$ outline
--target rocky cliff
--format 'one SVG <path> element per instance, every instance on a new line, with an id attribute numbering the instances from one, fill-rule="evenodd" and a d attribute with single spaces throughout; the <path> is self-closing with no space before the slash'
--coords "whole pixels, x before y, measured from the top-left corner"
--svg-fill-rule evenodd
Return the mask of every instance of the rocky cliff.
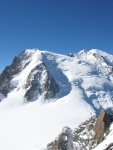
<path id="1" fill-rule="evenodd" d="M 68 127 L 64 127 L 62 131 L 56 139 L 52 142 L 48 144 L 46 150 L 91 150 L 95 148 L 96 148 L 96 146 L 104 140 L 110 132 L 109 128 L 112 121 L 113 114 L 111 113 L 105 113 L 107 112 L 103 109 L 102 108 L 98 117 L 94 116 L 84 122 L 76 128 L 73 130 Z M 112 150 L 110 149 L 113 145 L 113 143 L 111 143 L 103 150 Z"/>
<path id="2" fill-rule="evenodd" d="M 41 62 L 36 65 L 35 63 L 34 66 L 30 69 L 25 82 L 23 86 L 24 86 L 25 92 L 24 96 L 27 100 L 28 101 L 32 101 L 38 99 L 38 97 L 42 94 L 44 99 L 49 99 L 54 97 L 59 91 L 59 87 L 58 85 L 51 74 L 47 68 L 45 63 L 44 62 L 39 60 Z M 1 100 L 8 95 L 8 93 L 12 91 L 16 88 L 18 88 L 19 89 L 17 84 L 12 84 L 12 80 L 27 68 L 32 62 L 32 57 L 34 53 L 32 52 L 30 53 L 26 50 L 20 54 L 14 58 L 14 59 L 10 66 L 7 66 L 2 73 L 1 75 L 0 73 L 0 89 L 1 97 L 0 95 Z M 23 78 L 22 76 L 21 78 Z"/>

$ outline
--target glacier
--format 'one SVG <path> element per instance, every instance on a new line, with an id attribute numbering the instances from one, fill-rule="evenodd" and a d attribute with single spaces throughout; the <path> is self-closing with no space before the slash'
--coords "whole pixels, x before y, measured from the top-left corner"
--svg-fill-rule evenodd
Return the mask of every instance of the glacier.
<path id="1" fill-rule="evenodd" d="M 103 108 L 107 111 L 112 110 L 113 106 L 113 56 L 107 53 L 100 50 L 94 49 L 88 51 L 82 50 L 76 54 L 73 54 L 73 57 L 67 55 L 58 54 L 47 51 L 43 51 L 36 49 L 27 49 L 14 59 L 11 65 L 5 68 L 3 72 L 0 76 L 0 123 L 0 141 L 0 149 L 5 150 L 41 150 L 45 148 L 47 144 L 53 140 L 61 131 L 64 126 L 68 126 L 73 129 L 81 123 L 91 117 L 98 114 L 101 108 Z M 26 97 L 26 91 L 30 91 L 30 101 Z M 34 91 L 33 89 L 31 83 L 37 83 L 38 81 L 38 86 L 35 86 Z M 41 64 L 45 64 L 39 69 Z M 49 97 L 45 96 L 49 93 Z M 51 97 L 51 92 L 55 92 L 53 93 Z"/>

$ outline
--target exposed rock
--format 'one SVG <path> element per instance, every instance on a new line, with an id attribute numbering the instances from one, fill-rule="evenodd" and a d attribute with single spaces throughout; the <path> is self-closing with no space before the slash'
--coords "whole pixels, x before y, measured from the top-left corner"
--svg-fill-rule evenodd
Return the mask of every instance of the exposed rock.
<path id="1" fill-rule="evenodd" d="M 77 150 L 88 150 L 93 149 L 97 145 L 95 140 L 94 137 L 94 133 L 93 129 L 95 125 L 97 117 L 96 119 L 96 116 L 94 116 L 84 122 L 76 128 L 74 130 L 73 134 L 73 138 L 74 144 Z"/>
<path id="2" fill-rule="evenodd" d="M 103 150 L 113 150 L 113 143 L 111 143 Z"/>
<path id="3" fill-rule="evenodd" d="M 73 132 L 72 131 L 69 127 L 65 127 L 59 136 L 52 142 L 48 144 L 46 150 L 90 150 L 94 149 L 97 145 L 98 144 L 102 141 L 103 135 L 103 134 L 108 132 L 107 131 L 106 129 L 109 129 L 110 117 L 108 116 L 113 116 L 112 112 L 111 111 L 110 115 L 105 112 L 106 111 L 102 109 L 98 118 L 97 120 L 96 116 L 93 116 L 89 119 L 84 122 L 76 128 L 75 128 Z M 103 150 L 109 150 L 113 149 L 113 143 L 111 143 Z M 105 134 L 104 137 L 105 138 L 109 133 L 107 134 Z"/>
<path id="4" fill-rule="evenodd" d="M 61 133 L 58 137 L 59 138 L 54 139 L 56 140 L 47 145 L 47 150 L 74 150 L 73 143 L 73 137 L 72 130 L 68 127 L 64 127 Z"/>
<path id="5" fill-rule="evenodd" d="M 25 68 L 28 63 L 27 59 L 30 57 L 30 56 L 26 54 L 26 51 L 25 51 L 18 56 L 18 58 L 16 55 L 13 61 L 10 66 L 6 66 L 6 67 L 2 73 L 0 75 L 0 93 L 1 93 L 5 96 L 7 96 L 8 93 L 15 88 L 15 87 L 10 84 L 11 81 L 14 75 L 16 75 L 24 68 Z"/>
<path id="6" fill-rule="evenodd" d="M 0 93 L 0 103 L 2 99 L 6 97 L 4 95 Z"/>
<path id="7" fill-rule="evenodd" d="M 70 57 L 74 57 L 74 54 L 70 53 L 67 55 Z"/>
<path id="8" fill-rule="evenodd" d="M 30 73 L 27 79 L 27 84 L 26 82 L 25 88 L 28 89 L 25 95 L 25 97 L 28 101 L 35 100 L 42 94 L 44 95 L 42 96 L 46 99 L 49 99 L 54 97 L 59 90 L 59 88 L 53 77 L 47 69 L 44 63 L 40 63 L 42 64 L 37 65 Z"/>
<path id="9" fill-rule="evenodd" d="M 109 126 L 110 122 L 110 118 L 109 117 L 105 111 L 106 110 L 102 109 L 99 116 L 97 120 L 94 128 L 95 138 L 97 142 L 98 145 L 103 139 L 104 133 Z"/>
<path id="10" fill-rule="evenodd" d="M 110 75 L 112 75 L 113 77 L 113 66 L 112 65 L 105 57 L 97 55 L 96 53 L 93 53 L 93 56 L 100 62 L 103 67 L 105 67 L 105 68 L 109 74 Z"/>
<path id="11" fill-rule="evenodd" d="M 59 136 L 52 142 L 48 144 L 46 150 L 90 150 L 96 147 L 97 143 L 96 145 L 96 140 L 94 138 L 94 133 L 93 129 L 96 122 L 96 117 L 94 116 L 92 117 L 88 120 L 84 122 L 77 128 L 76 127 L 72 133 L 72 130 L 68 127 L 63 128 L 63 130 Z"/>
<path id="12" fill-rule="evenodd" d="M 43 97 L 43 98 L 48 99 L 53 98 L 59 90 L 59 87 L 51 74 L 47 69 L 47 68 L 43 61 L 42 63 L 38 65 L 33 69 L 30 72 L 28 76 L 27 81 L 24 86 L 26 90 L 25 96 L 28 101 L 34 100 L 37 99 L 42 93 Z M 10 66 L 7 66 L 2 73 L 1 75 L 0 73 L 0 92 L 2 96 L 0 97 L 0 101 L 5 97 L 6 97 L 8 93 L 12 91 L 17 85 L 11 83 L 11 81 L 15 75 L 19 74 L 24 69 L 28 66 L 31 60 L 32 56 L 33 53 L 30 53 L 25 50 L 20 55 L 19 53 L 18 57 L 16 56 Z M 34 98 L 35 96 L 35 99 Z"/>

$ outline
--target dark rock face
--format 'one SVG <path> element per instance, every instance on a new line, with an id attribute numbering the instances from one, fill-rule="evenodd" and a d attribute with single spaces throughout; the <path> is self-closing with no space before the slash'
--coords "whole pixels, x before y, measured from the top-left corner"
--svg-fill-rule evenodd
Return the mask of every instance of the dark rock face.
<path id="1" fill-rule="evenodd" d="M 13 78 L 13 76 L 18 74 L 20 72 L 28 65 L 30 61 L 28 63 L 27 59 L 28 61 L 28 58 L 32 57 L 30 55 L 25 52 L 27 51 L 23 51 L 22 53 L 17 56 L 16 55 L 13 61 L 9 67 L 8 65 L 0 75 L 0 93 L 4 95 L 6 97 L 8 93 L 14 89 L 15 87 L 12 85 L 10 83 Z"/>
<path id="2" fill-rule="evenodd" d="M 70 53 L 67 55 L 70 57 L 74 57 L 74 54 Z"/>
<path id="3" fill-rule="evenodd" d="M 25 98 L 29 101 L 37 99 L 39 95 L 40 96 L 42 94 L 44 95 L 42 96 L 46 99 L 49 99 L 54 97 L 59 90 L 59 88 L 53 77 L 47 69 L 44 63 L 40 63 L 42 64 L 37 65 L 30 73 L 27 80 L 27 84 L 25 86 L 26 89 L 28 89 L 25 95 Z"/>
<path id="4" fill-rule="evenodd" d="M 48 71 L 46 66 L 42 61 L 42 63 L 38 65 L 33 69 L 31 71 L 29 75 L 28 76 L 27 81 L 24 87 L 25 87 L 26 90 L 25 97 L 28 101 L 34 100 L 38 98 L 41 94 L 43 94 L 43 98 L 48 99 L 53 98 L 59 90 L 59 88 L 53 77 L 49 71 Z M 32 54 L 26 51 L 25 51 L 19 55 L 15 57 L 11 65 L 6 67 L 0 76 L 0 92 L 2 96 L 0 97 L 6 97 L 8 93 L 12 91 L 15 87 L 15 85 L 11 84 L 11 80 L 13 79 L 14 75 L 16 75 L 20 73 L 30 62 L 32 57 Z"/>
<path id="5" fill-rule="evenodd" d="M 13 61 L 11 65 L 6 67 L 2 73 L 0 75 L 0 93 L 1 93 L 5 96 L 7 96 L 8 92 L 9 92 L 13 89 L 16 88 L 14 87 L 10 84 L 11 80 L 12 79 L 14 75 L 18 74 L 28 63 L 27 60 L 25 65 L 25 60 L 26 60 L 31 56 L 26 55 L 25 51 L 18 56 L 18 57 L 16 56 Z"/>
<path id="6" fill-rule="evenodd" d="M 73 137 L 72 130 L 68 127 L 64 127 L 61 133 L 58 137 L 59 138 L 54 139 L 56 140 L 47 145 L 47 150 L 74 150 L 73 143 Z"/>
<path id="7" fill-rule="evenodd" d="M 108 115 L 107 114 L 104 109 L 102 109 L 99 116 L 97 120 L 94 128 L 95 138 L 97 142 L 98 145 L 103 139 L 104 133 L 109 126 L 110 124 L 110 119 Z"/>
<path id="8" fill-rule="evenodd" d="M 2 99 L 6 97 L 4 95 L 0 93 L 0 103 Z"/>

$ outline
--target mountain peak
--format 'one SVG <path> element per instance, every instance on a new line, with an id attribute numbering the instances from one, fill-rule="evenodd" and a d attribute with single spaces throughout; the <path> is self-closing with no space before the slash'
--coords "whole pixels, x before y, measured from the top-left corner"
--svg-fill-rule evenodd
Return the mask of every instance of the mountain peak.
<path id="1" fill-rule="evenodd" d="M 34 144 L 39 150 L 42 148 L 53 139 L 57 136 L 63 126 L 72 128 L 70 129 L 76 128 L 80 124 L 92 116 L 97 115 L 103 107 L 107 112 L 113 108 L 113 56 L 102 51 L 93 49 L 88 51 L 83 50 L 76 54 L 72 57 L 65 55 L 58 54 L 47 51 L 41 51 L 37 49 L 28 49 L 23 52 L 14 58 L 11 65 L 7 66 L 4 70 L 0 75 L 0 119 L 2 120 L 0 126 L 1 140 L 4 137 L 5 144 L 1 146 L 4 150 L 8 149 L 15 150 L 19 146 L 19 150 L 29 149 L 33 149 Z M 70 128 L 65 128 L 58 138 L 58 142 L 60 142 L 63 136 L 64 141 L 72 135 L 69 129 Z M 8 139 L 13 139 L 16 146 L 10 144 L 13 142 Z M 80 129 L 81 130 L 84 125 L 83 123 Z M 87 139 L 83 141 L 87 143 Z M 9 143 L 8 148 L 6 143 Z M 71 146 L 68 142 L 69 148 Z M 83 130 L 83 134 L 86 132 Z M 27 132 L 28 134 L 33 136 L 28 136 Z M 7 124 L 9 125 L 7 129 Z M 80 143 L 81 146 L 83 142 Z M 66 135 L 69 133 L 69 136 Z M 21 145 L 20 140 L 22 143 Z"/>
<path id="2" fill-rule="evenodd" d="M 104 107 L 106 109 L 112 107 L 112 103 L 110 100 L 107 106 L 100 102 L 102 98 L 106 104 L 105 94 L 107 99 L 112 98 L 113 75 L 113 56 L 99 50 L 95 49 L 89 50 L 91 51 L 82 50 L 73 57 L 67 57 L 67 56 L 54 53 L 47 51 L 41 51 L 37 49 L 26 49 L 26 50 L 14 58 L 14 59 L 10 66 L 6 67 L 2 74 L 0 76 L 0 91 L 1 95 L 3 95 L 1 99 L 8 96 L 14 90 L 20 91 L 20 89 L 23 90 L 23 94 L 21 98 L 23 99 L 23 97 L 29 99 L 30 101 L 38 99 L 41 95 L 47 95 L 43 97 L 54 98 L 58 99 L 65 96 L 69 96 L 69 92 L 71 94 L 73 90 L 71 89 L 76 89 L 76 91 L 79 91 L 77 95 L 79 95 L 79 99 L 85 100 L 89 104 L 94 108 L 94 110 Z M 111 93 L 109 96 L 109 92 Z"/>

